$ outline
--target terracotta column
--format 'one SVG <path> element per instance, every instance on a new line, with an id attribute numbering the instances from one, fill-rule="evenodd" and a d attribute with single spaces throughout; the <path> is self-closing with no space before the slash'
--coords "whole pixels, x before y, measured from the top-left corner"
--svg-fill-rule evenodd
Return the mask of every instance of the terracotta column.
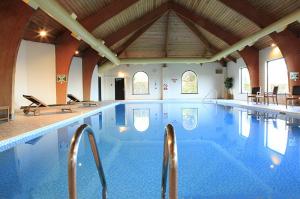
<path id="1" fill-rule="evenodd" d="M 30 19 L 34 12 L 35 11 L 20 0 L 0 0 L 0 28 L 1 26 L 0 33 L 0 77 L 1 81 L 0 86 L 0 106 L 10 106 L 11 113 L 13 113 L 14 88 L 14 84 L 15 66 L 20 43 L 23 36 L 24 31 Z"/>

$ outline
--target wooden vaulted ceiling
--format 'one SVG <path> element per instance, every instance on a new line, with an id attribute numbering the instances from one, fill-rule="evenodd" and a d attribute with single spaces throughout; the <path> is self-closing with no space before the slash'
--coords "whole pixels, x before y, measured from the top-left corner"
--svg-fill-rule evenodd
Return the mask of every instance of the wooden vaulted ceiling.
<path id="1" fill-rule="evenodd" d="M 130 43 L 126 50 L 122 49 L 121 57 L 210 57 L 216 52 L 228 47 L 228 44 L 208 31 L 190 21 L 171 10 L 169 10 L 149 25 L 145 31 L 135 41 Z M 236 11 L 227 6 L 219 0 L 173 0 L 173 2 L 178 4 L 191 11 L 213 22 L 228 31 L 241 38 L 246 37 L 260 30 L 260 27 Z M 100 25 L 92 32 L 96 37 L 104 39 L 113 33 L 157 8 L 169 0 L 139 0 L 131 6 Z M 66 29 L 42 11 L 37 10 L 31 20 L 24 34 L 24 39 L 28 40 L 55 43 L 57 37 L 67 30 Z M 300 7 L 300 0 L 248 0 L 249 3 L 259 10 L 271 15 L 278 19 L 286 15 Z M 78 20 L 84 19 L 98 10 L 112 3 L 115 0 L 57 0 L 68 12 L 76 14 Z M 111 49 L 116 51 L 129 42 L 136 30 L 111 46 Z M 268 35 L 255 43 L 256 48 L 261 49 L 271 45 L 272 40 Z M 300 24 L 295 22 L 287 28 L 296 34 L 300 36 Z M 37 30 L 44 29 L 49 30 L 49 36 L 45 39 L 38 38 Z M 79 50 L 84 51 L 88 46 L 82 42 Z M 232 60 L 240 57 L 238 53 L 236 52 L 231 55 Z"/>

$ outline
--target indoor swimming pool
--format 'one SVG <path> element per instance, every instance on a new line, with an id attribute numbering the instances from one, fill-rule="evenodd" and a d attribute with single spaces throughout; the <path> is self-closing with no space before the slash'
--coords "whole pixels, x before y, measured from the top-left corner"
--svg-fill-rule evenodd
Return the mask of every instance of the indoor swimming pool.
<path id="1" fill-rule="evenodd" d="M 45 135 L 16 146 L 0 153 L 0 199 L 68 199 L 67 168 L 68 151 L 71 138 L 77 128 L 84 123 L 91 125 L 96 134 L 97 142 L 107 182 L 109 199 L 151 199 L 160 198 L 161 192 L 161 178 L 163 150 L 164 128 L 166 124 L 170 123 L 174 126 L 177 138 L 178 162 L 178 194 L 180 199 L 219 198 L 284 198 L 295 199 L 300 197 L 300 123 L 295 119 L 287 119 L 283 116 L 277 116 L 273 114 L 260 114 L 243 109 L 214 104 L 172 102 L 158 103 L 128 103 L 110 107 L 93 116 L 88 117 L 64 127 L 49 129 Z M 101 198 L 101 186 L 87 136 L 84 136 L 80 145 L 78 157 L 77 172 L 78 198 L 90 199 Z"/>

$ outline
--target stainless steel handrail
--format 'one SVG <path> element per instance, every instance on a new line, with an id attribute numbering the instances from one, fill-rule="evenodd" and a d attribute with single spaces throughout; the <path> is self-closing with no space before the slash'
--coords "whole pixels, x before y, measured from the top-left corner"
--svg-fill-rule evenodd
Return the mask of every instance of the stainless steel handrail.
<path id="1" fill-rule="evenodd" d="M 68 174 L 69 194 L 69 198 L 72 199 L 77 199 L 76 178 L 76 171 L 77 159 L 79 144 L 82 136 L 86 131 L 88 134 L 88 136 L 96 165 L 102 186 L 102 199 L 106 199 L 107 193 L 107 187 L 105 177 L 98 150 L 95 139 L 94 133 L 92 129 L 86 124 L 82 124 L 77 130 L 73 136 L 71 141 L 69 154 L 68 159 Z"/>
<path id="2" fill-rule="evenodd" d="M 162 171 L 161 198 L 164 199 L 166 198 L 166 186 L 168 175 L 168 169 L 169 171 L 169 199 L 177 199 L 178 197 L 178 182 L 177 177 L 178 179 L 177 158 L 177 150 L 176 137 L 173 126 L 170 124 L 168 124 L 165 129 L 164 141 L 164 145 L 163 162 Z"/>

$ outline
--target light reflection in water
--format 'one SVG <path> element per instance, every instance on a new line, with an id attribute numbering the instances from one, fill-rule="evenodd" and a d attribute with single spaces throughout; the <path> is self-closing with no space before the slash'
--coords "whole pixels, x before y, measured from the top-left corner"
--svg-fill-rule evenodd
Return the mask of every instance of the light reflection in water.
<path id="1" fill-rule="evenodd" d="M 288 140 L 288 128 L 286 125 L 285 121 L 281 120 L 269 120 L 271 121 L 266 121 L 265 126 L 265 146 L 266 146 L 270 149 L 283 155 L 285 154 L 287 146 Z"/>
<path id="2" fill-rule="evenodd" d="M 190 131 L 196 128 L 197 127 L 198 119 L 198 109 L 196 108 L 183 108 L 182 111 L 182 124 L 184 129 Z"/>
<path id="3" fill-rule="evenodd" d="M 250 134 L 250 119 L 252 118 L 248 117 L 248 113 L 245 111 L 240 111 L 239 114 L 239 134 L 244 137 L 248 138 Z"/>
<path id="4" fill-rule="evenodd" d="M 142 132 L 146 131 L 149 127 L 150 119 L 150 110 L 148 109 L 133 109 L 133 114 L 134 126 L 137 131 Z"/>

